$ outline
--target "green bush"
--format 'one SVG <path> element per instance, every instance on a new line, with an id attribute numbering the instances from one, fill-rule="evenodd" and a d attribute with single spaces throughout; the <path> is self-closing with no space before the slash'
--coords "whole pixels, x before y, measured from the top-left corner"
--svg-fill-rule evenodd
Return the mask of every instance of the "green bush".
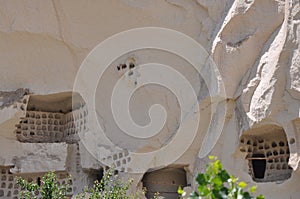
<path id="1" fill-rule="evenodd" d="M 264 195 L 260 195 L 255 197 L 250 194 L 255 194 L 256 190 L 256 186 L 250 187 L 246 192 L 247 184 L 241 180 L 239 183 L 238 179 L 231 175 L 229 175 L 227 171 L 223 169 L 221 162 L 217 158 L 213 156 L 209 156 L 209 160 L 213 161 L 208 164 L 205 173 L 199 173 L 196 179 L 198 185 L 198 189 L 189 196 L 189 199 L 256 199 L 264 199 Z M 183 188 L 179 188 L 178 193 L 183 196 L 187 194 L 181 189 Z"/>
<path id="2" fill-rule="evenodd" d="M 83 193 L 78 194 L 76 198 L 81 199 L 89 198 L 90 199 L 137 199 L 141 198 L 145 194 L 145 190 L 139 192 L 133 193 L 128 193 L 133 181 L 132 179 L 125 181 L 114 174 L 114 170 L 112 168 L 104 172 L 103 178 L 99 181 L 95 181 L 92 188 L 86 188 Z M 35 192 L 41 190 L 41 194 L 43 199 L 67 199 L 67 191 L 70 187 L 70 177 L 65 185 L 59 186 L 55 172 L 49 172 L 44 176 L 40 187 L 36 183 L 28 182 L 22 178 L 17 178 L 17 183 L 21 186 L 22 190 L 20 193 L 20 199 L 36 199 Z M 153 199 L 158 199 L 158 195 L 157 193 Z"/>
<path id="3" fill-rule="evenodd" d="M 70 187 L 70 177 L 68 177 L 67 181 L 68 182 L 64 185 L 59 186 L 58 180 L 56 174 L 53 172 L 48 172 L 43 178 L 43 179 L 40 186 L 37 184 L 32 182 L 28 182 L 22 178 L 21 177 L 17 178 L 17 182 L 21 187 L 22 191 L 20 193 L 20 198 L 23 199 L 36 199 L 37 197 L 35 194 L 36 191 L 41 190 L 41 194 L 43 199 L 66 199 L 67 197 L 67 191 Z"/>

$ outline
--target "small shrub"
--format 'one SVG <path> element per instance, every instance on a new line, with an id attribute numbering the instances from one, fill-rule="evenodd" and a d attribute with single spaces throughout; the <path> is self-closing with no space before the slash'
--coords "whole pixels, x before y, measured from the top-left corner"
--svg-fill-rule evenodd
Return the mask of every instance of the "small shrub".
<path id="1" fill-rule="evenodd" d="M 223 169 L 221 162 L 215 156 L 210 156 L 209 158 L 212 162 L 208 164 L 205 173 L 199 173 L 196 179 L 198 185 L 198 189 L 189 196 L 189 199 L 256 199 L 264 199 L 264 195 L 260 195 L 255 197 L 250 194 L 255 194 L 256 190 L 256 186 L 250 187 L 246 192 L 247 184 L 241 180 L 239 183 L 238 179 L 231 175 L 229 175 L 227 171 Z M 187 194 L 180 187 L 177 192 L 183 196 Z"/>
<path id="2" fill-rule="evenodd" d="M 43 178 L 43 179 L 40 186 L 37 184 L 32 182 L 28 182 L 24 179 L 20 177 L 17 178 L 17 184 L 21 186 L 22 191 L 20 193 L 20 198 L 23 199 L 36 199 L 37 197 L 35 194 L 36 191 L 41 190 L 41 194 L 43 199 L 66 199 L 67 197 L 67 191 L 70 187 L 70 177 L 68 177 L 67 181 L 68 182 L 64 185 L 59 186 L 58 180 L 56 174 L 53 172 L 48 172 Z"/>

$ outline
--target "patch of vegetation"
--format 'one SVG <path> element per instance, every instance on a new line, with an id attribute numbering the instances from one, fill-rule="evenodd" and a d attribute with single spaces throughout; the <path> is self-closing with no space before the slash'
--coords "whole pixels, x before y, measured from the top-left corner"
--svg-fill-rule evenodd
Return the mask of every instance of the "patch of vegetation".
<path id="1" fill-rule="evenodd" d="M 205 173 L 199 173 L 196 179 L 198 186 L 197 190 L 192 193 L 188 198 L 191 199 L 264 199 L 264 195 L 260 195 L 256 197 L 252 195 L 256 193 L 256 186 L 249 187 L 247 191 L 244 190 L 248 187 L 247 183 L 240 181 L 232 175 L 229 174 L 223 167 L 221 163 L 217 158 L 213 156 L 208 156 L 211 161 L 207 166 Z M 178 188 L 178 193 L 183 196 L 187 195 L 182 188 Z"/>

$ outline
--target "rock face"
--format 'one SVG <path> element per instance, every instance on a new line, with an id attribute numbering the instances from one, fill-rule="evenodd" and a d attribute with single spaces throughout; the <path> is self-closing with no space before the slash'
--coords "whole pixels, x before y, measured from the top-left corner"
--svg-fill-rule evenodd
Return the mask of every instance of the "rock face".
<path id="1" fill-rule="evenodd" d="M 195 187 L 194 180 L 196 174 L 204 168 L 207 161 L 207 153 L 203 153 L 203 146 L 212 145 L 208 152 L 219 157 L 228 171 L 251 184 L 259 183 L 258 192 L 263 194 L 268 198 L 299 198 L 300 173 L 298 168 L 300 148 L 300 40 L 300 0 L 291 1 L 287 0 L 193 0 L 189 1 L 177 0 L 104 0 L 100 1 L 24 0 L 18 1 L 0 0 L 0 64 L 1 68 L 0 109 L 0 198 L 18 198 L 19 188 L 14 183 L 13 178 L 20 175 L 31 180 L 39 181 L 45 172 L 55 169 L 62 183 L 65 179 L 67 174 L 71 174 L 73 183 L 69 194 L 77 194 L 84 187 L 100 177 L 105 165 L 113 165 L 125 176 L 134 177 L 137 189 L 149 185 L 153 193 L 162 187 L 156 185 L 162 182 L 169 191 L 174 193 L 174 186 L 182 185 Z M 95 145 L 98 154 L 92 154 L 85 144 L 93 133 L 92 128 L 97 123 L 90 120 L 92 113 L 87 111 L 84 98 L 72 91 L 76 75 L 82 62 L 99 43 L 116 33 L 134 28 L 154 26 L 177 30 L 191 37 L 203 46 L 218 68 L 217 81 L 222 79 L 225 95 L 215 96 L 209 92 L 209 86 L 205 80 L 211 78 L 206 70 L 212 67 L 208 63 L 201 78 L 188 61 L 163 50 L 147 49 L 138 50 L 123 54 L 113 60 L 101 79 L 95 92 L 96 116 L 100 125 L 109 137 L 100 137 L 101 145 L 92 137 L 91 143 Z M 154 84 L 137 89 L 129 103 L 131 118 L 139 125 L 144 126 L 151 122 L 148 112 L 153 104 L 160 104 L 165 108 L 168 118 L 160 133 L 148 139 L 138 139 L 122 133 L 122 129 L 117 126 L 110 107 L 114 85 L 121 79 L 126 83 L 124 88 L 136 88 L 142 73 L 141 65 L 155 62 L 171 66 L 189 80 L 197 96 L 201 118 L 197 134 L 183 155 L 164 165 L 156 165 L 155 162 L 137 161 L 129 152 L 148 153 L 157 150 L 171 142 L 182 122 L 180 118 L 181 111 L 179 102 L 171 91 Z M 143 173 L 132 173 L 133 168 L 142 166 L 146 169 Z M 109 142 L 114 142 L 118 147 L 112 148 Z M 184 145 L 190 140 L 182 140 L 180 145 Z M 173 198 L 172 193 L 168 193 L 167 198 Z M 220 135 L 213 135 L 220 128 Z M 225 123 L 221 128 L 219 122 Z"/>

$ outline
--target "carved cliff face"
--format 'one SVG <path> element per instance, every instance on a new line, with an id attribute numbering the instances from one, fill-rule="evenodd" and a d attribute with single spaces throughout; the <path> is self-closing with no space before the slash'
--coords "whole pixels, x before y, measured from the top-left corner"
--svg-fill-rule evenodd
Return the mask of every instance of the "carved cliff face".
<path id="1" fill-rule="evenodd" d="M 44 172 L 54 170 L 75 175 L 74 185 L 77 191 L 92 179 L 91 171 L 99 172 L 104 167 L 103 163 L 112 164 L 122 171 L 127 170 L 134 161 L 130 155 L 129 151 L 150 152 L 159 149 L 173 139 L 180 124 L 180 104 L 171 91 L 155 85 L 138 89 L 129 104 L 133 120 L 141 126 L 149 123 L 148 109 L 154 104 L 159 103 L 166 109 L 169 118 L 160 133 L 148 140 L 137 140 L 131 137 L 129 150 L 110 149 L 107 140 L 103 139 L 102 151 L 98 159 L 104 158 L 103 162 L 96 161 L 76 134 L 89 132 L 88 116 L 84 100 L 80 99 L 77 107 L 72 107 L 71 98 L 65 91 L 72 91 L 76 74 L 82 62 L 99 43 L 112 35 L 131 28 L 155 26 L 173 29 L 188 35 L 201 44 L 217 65 L 219 72 L 217 79 L 222 80 L 225 89 L 226 99 L 221 100 L 226 109 L 210 109 L 219 96 L 211 97 L 204 77 L 199 76 L 187 61 L 179 58 L 168 52 L 145 49 L 124 54 L 113 60 L 98 85 L 95 99 L 98 110 L 97 119 L 105 130 L 111 132 L 109 139 L 114 141 L 120 147 L 129 146 L 125 142 L 130 136 L 120 136 L 122 131 L 116 125 L 110 109 L 110 101 L 108 97 L 112 92 L 113 85 L 126 73 L 127 87 L 134 87 L 139 84 L 139 65 L 151 62 L 169 64 L 187 78 L 197 94 L 201 117 L 198 132 L 192 144 L 180 157 L 169 164 L 170 169 L 185 169 L 187 184 L 193 184 L 193 179 L 206 163 L 206 158 L 198 155 L 201 147 L 211 141 L 204 134 L 214 135 L 223 115 L 224 126 L 210 153 L 218 156 L 230 172 L 251 183 L 263 181 L 258 191 L 270 198 L 296 198 L 300 194 L 297 186 L 300 180 L 298 165 L 299 160 L 300 106 L 300 55 L 299 50 L 300 28 L 299 24 L 300 8 L 299 1 L 251 0 L 246 1 L 234 0 L 194 0 L 190 1 L 172 0 L 147 0 L 59 1 L 15 1 L 3 0 L 0 7 L 0 63 L 1 67 L 0 80 L 0 166 L 4 172 L 1 179 L 0 197 L 11 197 L 19 188 L 8 188 L 11 176 L 34 172 L 36 179 Z M 149 167 L 149 173 L 144 176 L 159 175 L 161 168 Z M 134 176 L 136 183 L 148 180 L 141 174 Z M 187 142 L 182 140 L 183 145 Z"/>

